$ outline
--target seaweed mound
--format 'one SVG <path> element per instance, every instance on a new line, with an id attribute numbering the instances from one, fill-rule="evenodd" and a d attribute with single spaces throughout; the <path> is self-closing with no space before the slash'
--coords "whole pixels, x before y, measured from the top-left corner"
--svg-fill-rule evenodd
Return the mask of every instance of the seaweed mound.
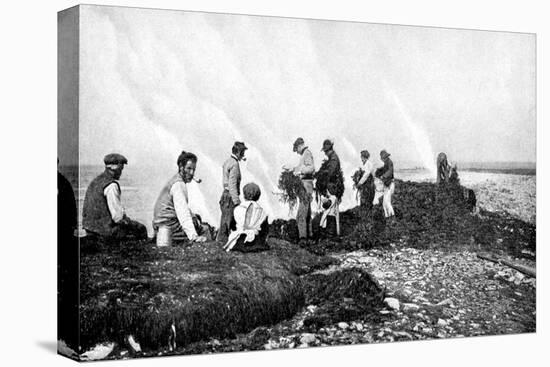
<path id="1" fill-rule="evenodd" d="M 317 254 L 323 254 L 384 246 L 394 243 L 405 243 L 409 246 L 420 247 L 461 248 L 473 246 L 477 249 L 485 247 L 498 252 L 505 252 L 517 257 L 525 256 L 522 250 L 533 251 L 535 247 L 536 229 L 534 225 L 514 218 L 504 213 L 494 213 L 480 210 L 478 216 L 473 213 L 476 204 L 475 193 L 471 190 L 455 184 L 443 184 L 408 182 L 395 180 L 395 191 L 392 200 L 396 218 L 392 223 L 387 223 L 380 205 L 375 206 L 370 210 L 358 207 L 340 213 L 342 235 L 339 239 L 320 235 L 316 244 L 301 244 L 307 250 Z M 278 222 L 272 235 L 289 240 L 294 240 L 293 222 Z"/>
<path id="2" fill-rule="evenodd" d="M 100 342 L 111 341 L 122 343 L 125 336 L 132 334 L 144 350 L 165 349 L 175 332 L 175 343 L 180 346 L 203 339 L 232 337 L 236 334 L 248 331 L 260 325 L 275 323 L 292 316 L 304 305 L 304 293 L 299 275 L 333 264 L 333 259 L 314 255 L 284 241 L 269 239 L 271 250 L 265 252 L 246 254 L 224 252 L 217 243 L 194 244 L 186 247 L 157 248 L 146 241 L 124 243 L 107 251 L 83 253 L 81 264 L 80 345 L 84 350 Z"/>
<path id="3" fill-rule="evenodd" d="M 316 329 L 329 323 L 333 320 L 348 321 L 360 318 L 368 317 L 383 307 L 384 291 L 373 277 L 365 269 L 355 268 L 349 268 L 338 271 L 319 272 L 306 276 L 307 285 L 305 295 L 307 304 L 320 306 L 315 315 L 304 319 L 304 326 Z"/>

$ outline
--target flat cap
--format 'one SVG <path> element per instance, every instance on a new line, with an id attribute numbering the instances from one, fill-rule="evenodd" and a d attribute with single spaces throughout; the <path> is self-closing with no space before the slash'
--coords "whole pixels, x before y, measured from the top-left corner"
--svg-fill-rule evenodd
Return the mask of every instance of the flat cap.
<path id="1" fill-rule="evenodd" d="M 304 144 L 304 139 L 300 137 L 298 137 L 295 141 L 293 145 L 293 151 L 296 152 L 298 147 L 299 146 L 303 144 Z"/>
<path id="2" fill-rule="evenodd" d="M 111 154 L 107 154 L 104 158 L 104 163 L 105 165 L 118 164 L 128 164 L 128 160 L 123 155 L 116 153 L 109 153 Z"/>

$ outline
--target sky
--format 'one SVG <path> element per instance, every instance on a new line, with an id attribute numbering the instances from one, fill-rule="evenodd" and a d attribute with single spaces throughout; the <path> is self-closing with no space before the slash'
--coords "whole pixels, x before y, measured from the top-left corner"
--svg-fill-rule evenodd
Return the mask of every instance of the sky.
<path id="1" fill-rule="evenodd" d="M 218 197 L 221 192 L 221 167 L 235 140 L 243 140 L 249 148 L 243 168 L 244 181 L 258 181 L 265 192 L 263 203 L 271 213 L 282 214 L 274 193 L 282 164 L 296 164 L 298 157 L 292 150 L 292 142 L 301 135 L 314 154 L 317 168 L 323 158 L 320 148 L 325 137 L 333 139 L 347 178 L 360 165 L 359 152 L 367 148 L 376 161 L 381 148 L 389 151 L 397 168 L 412 163 L 433 170 L 436 154 L 444 150 L 451 161 L 466 162 L 534 162 L 536 154 L 535 87 L 535 35 L 527 34 L 376 24 L 95 6 L 80 6 L 79 164 L 101 164 L 105 154 L 116 150 L 128 157 L 130 163 L 143 168 L 152 191 L 157 192 L 176 170 L 175 161 L 182 150 L 193 151 L 199 158 L 197 175 L 202 178 L 197 205 L 215 217 Z M 348 188 L 346 201 L 354 200 Z"/>

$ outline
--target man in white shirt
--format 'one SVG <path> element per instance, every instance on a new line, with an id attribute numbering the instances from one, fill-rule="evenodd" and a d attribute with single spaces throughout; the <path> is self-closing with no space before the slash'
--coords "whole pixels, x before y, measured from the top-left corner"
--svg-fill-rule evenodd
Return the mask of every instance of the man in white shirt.
<path id="1" fill-rule="evenodd" d="M 299 234 L 299 240 L 304 241 L 312 236 L 312 225 L 311 218 L 312 214 L 311 209 L 311 204 L 313 197 L 313 181 L 315 170 L 313 155 L 306 145 L 304 139 L 298 136 L 293 145 L 293 151 L 300 155 L 300 160 L 298 165 L 292 169 L 294 174 L 300 177 L 305 190 L 305 196 L 299 198 L 299 203 L 296 217 Z"/>
<path id="2" fill-rule="evenodd" d="M 144 225 L 127 217 L 121 202 L 121 193 L 119 181 L 124 167 L 128 162 L 126 158 L 120 154 L 116 153 L 112 153 L 104 156 L 105 171 L 96 177 L 89 185 L 86 192 L 83 208 L 83 227 L 89 235 L 96 235 L 120 240 L 126 238 L 143 239 L 147 239 L 147 231 Z"/>
<path id="3" fill-rule="evenodd" d="M 197 157 L 192 153 L 183 151 L 178 158 L 177 163 L 178 167 L 178 171 L 167 183 L 163 188 L 160 193 L 155 204 L 154 211 L 153 227 L 156 233 L 160 227 L 167 227 L 170 231 L 172 238 L 186 238 L 191 241 L 196 242 L 203 242 L 207 240 L 206 236 L 199 217 L 192 213 L 189 207 L 189 202 L 187 186 L 193 179 L 195 173 L 197 162 Z"/>
<path id="4" fill-rule="evenodd" d="M 360 203 L 361 207 L 369 208 L 369 210 L 372 206 L 375 191 L 374 186 L 374 166 L 370 159 L 370 154 L 367 149 L 366 150 L 361 151 L 361 159 L 363 164 L 362 168 L 364 172 L 361 178 L 357 184 L 358 189 L 361 194 L 360 199 Z"/>

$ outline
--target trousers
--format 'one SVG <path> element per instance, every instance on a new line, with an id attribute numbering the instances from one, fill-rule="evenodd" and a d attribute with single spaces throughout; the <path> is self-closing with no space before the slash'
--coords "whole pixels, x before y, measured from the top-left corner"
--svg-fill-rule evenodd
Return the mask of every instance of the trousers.
<path id="1" fill-rule="evenodd" d="M 311 220 L 312 214 L 311 207 L 313 187 L 313 183 L 312 180 L 303 180 L 302 182 L 306 190 L 306 193 L 303 198 L 300 198 L 296 217 L 299 235 L 299 238 L 306 238 L 312 236 L 312 224 Z"/>
<path id="2" fill-rule="evenodd" d="M 231 196 L 227 190 L 224 190 L 221 197 L 219 202 L 221 211 L 221 216 L 219 229 L 216 237 L 216 241 L 220 242 L 225 244 L 231 231 L 231 229 L 235 229 L 236 227 L 234 216 L 234 211 L 235 205 L 232 200 Z"/>

